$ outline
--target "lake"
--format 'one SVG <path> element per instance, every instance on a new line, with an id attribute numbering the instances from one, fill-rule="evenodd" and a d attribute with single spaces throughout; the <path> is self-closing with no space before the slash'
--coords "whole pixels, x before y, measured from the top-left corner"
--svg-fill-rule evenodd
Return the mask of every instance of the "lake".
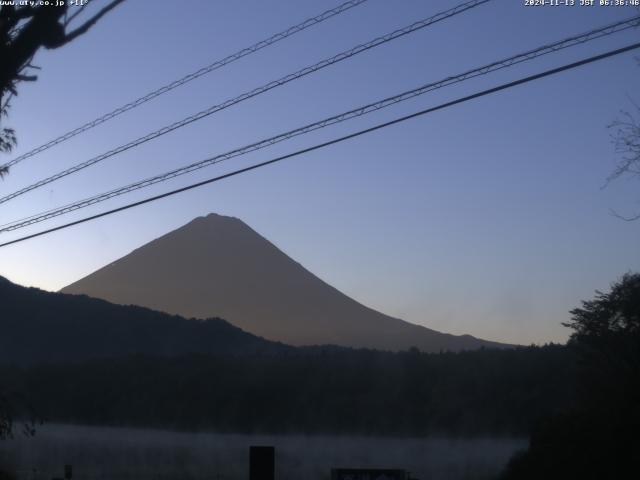
<path id="1" fill-rule="evenodd" d="M 8 465 L 18 472 L 18 480 L 49 480 L 63 477 L 65 464 L 73 465 L 73 480 L 223 480 L 248 479 L 248 451 L 250 445 L 271 445 L 276 447 L 276 479 L 329 480 L 331 468 L 394 468 L 409 470 L 413 477 L 422 480 L 486 479 L 495 477 L 515 452 L 526 447 L 527 441 L 522 438 L 451 438 L 447 437 L 403 438 L 318 435 L 258 435 L 173 432 L 160 430 L 94 427 L 48 424 L 38 428 L 37 436 L 30 438 L 17 435 L 15 439 L 0 442 L 0 466 Z"/>

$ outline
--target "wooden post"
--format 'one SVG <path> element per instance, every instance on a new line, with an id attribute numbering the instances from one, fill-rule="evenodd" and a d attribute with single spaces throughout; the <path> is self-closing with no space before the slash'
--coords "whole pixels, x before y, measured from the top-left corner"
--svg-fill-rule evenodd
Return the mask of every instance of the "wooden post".
<path id="1" fill-rule="evenodd" d="M 249 480 L 275 480 L 275 448 L 272 446 L 250 446 L 250 457 Z"/>

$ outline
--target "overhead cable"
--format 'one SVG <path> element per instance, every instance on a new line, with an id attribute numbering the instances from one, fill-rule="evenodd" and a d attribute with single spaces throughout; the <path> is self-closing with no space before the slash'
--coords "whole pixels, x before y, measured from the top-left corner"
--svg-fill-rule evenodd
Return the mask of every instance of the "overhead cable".
<path id="1" fill-rule="evenodd" d="M 75 165 L 0 198 L 0 204 L 11 200 L 19 196 L 79 171 L 152 140 L 223 110 L 244 101 L 286 84 L 354 56 L 407 35 L 481 5 L 492 0 L 472 0 L 392 32 L 350 49 L 261 86 L 208 108 L 181 120 L 173 123 L 95 157 Z"/>
<path id="2" fill-rule="evenodd" d="M 365 115 L 444 87 L 499 70 L 561 50 L 619 32 L 637 25 L 640 20 L 640 15 L 629 19 L 611 24 L 518 54 L 438 81 L 425 84 L 413 89 L 315 122 L 205 159 L 85 199 L 1 225 L 0 232 L 7 232 L 38 223 L 137 190 L 243 155 L 310 132 Z"/>
<path id="3" fill-rule="evenodd" d="M 568 64 L 491 88 L 432 107 L 386 122 L 310 147 L 222 175 L 132 203 L 107 211 L 22 237 L 0 244 L 3 247 L 48 234 L 132 208 L 168 197 L 266 166 L 348 140 L 421 116 L 478 98 L 566 71 L 640 48 L 640 42 L 624 47 Z"/>
<path id="4" fill-rule="evenodd" d="M 314 17 L 309 18 L 302 22 L 276 34 L 214 62 L 165 85 L 76 128 L 61 135 L 27 152 L 0 166 L 0 170 L 13 166 L 25 160 L 49 149 L 78 135 L 110 120 L 155 98 L 216 70 L 298 33 L 361 4 L 369 0 L 349 0 Z"/>

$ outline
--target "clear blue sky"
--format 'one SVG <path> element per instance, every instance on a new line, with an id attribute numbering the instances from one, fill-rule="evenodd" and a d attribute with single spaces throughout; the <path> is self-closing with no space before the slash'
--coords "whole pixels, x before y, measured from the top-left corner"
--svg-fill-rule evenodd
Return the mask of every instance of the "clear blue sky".
<path id="1" fill-rule="evenodd" d="M 213 212 L 239 217 L 315 274 L 357 300 L 382 312 L 442 331 L 518 343 L 565 341 L 568 311 L 628 270 L 640 270 L 640 222 L 627 223 L 610 215 L 610 208 L 629 214 L 640 211 L 640 182 L 623 180 L 601 189 L 616 160 L 606 127 L 633 98 L 640 100 L 640 68 L 631 53 L 468 103 L 233 179 L 41 238 L 0 249 L 0 274 L 18 283 L 56 290 L 197 216 Z M 495 1 L 263 95 L 1 206 L 1 223 L 67 203 L 431 81 L 631 15 L 635 9 L 616 7 L 525 7 L 520 0 Z M 43 68 L 36 83 L 22 84 L 7 124 L 18 130 L 20 154 L 123 103 L 280 30 L 338 4 L 339 0 L 127 1 L 81 39 L 60 50 L 40 52 L 35 63 Z M 456 5 L 458 1 L 373 1 L 203 78 L 15 167 L 0 186 L 7 193 L 195 112 L 374 37 Z M 353 121 L 66 216 L 71 220 L 252 163 L 553 66 L 639 40 L 640 30 L 636 29 L 428 95 L 359 120 Z M 59 222 L 53 222 L 1 236 L 5 241 Z"/>

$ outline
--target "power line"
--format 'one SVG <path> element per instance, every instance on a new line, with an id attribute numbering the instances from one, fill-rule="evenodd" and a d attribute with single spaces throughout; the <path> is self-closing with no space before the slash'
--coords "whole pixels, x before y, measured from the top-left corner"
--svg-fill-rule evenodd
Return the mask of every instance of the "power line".
<path id="1" fill-rule="evenodd" d="M 115 109 L 62 135 L 32 150 L 27 152 L 4 164 L 0 168 L 10 167 L 42 152 L 112 119 L 155 98 L 211 72 L 230 64 L 244 57 L 296 34 L 344 12 L 369 0 L 349 0 L 332 9 L 326 11 L 314 17 L 309 18 L 302 22 L 257 43 L 236 52 L 184 76 L 149 93 Z"/>
<path id="2" fill-rule="evenodd" d="M 0 232 L 13 230 L 55 217 L 141 188 L 227 160 L 280 142 L 302 134 L 372 112 L 442 87 L 446 86 L 542 56 L 562 49 L 589 41 L 618 32 L 637 25 L 640 15 L 602 27 L 501 60 L 440 81 L 424 85 L 412 90 L 319 121 L 260 141 L 162 174 L 86 199 L 18 220 L 13 221 L 0 226 L 9 228 L 0 228 Z"/>
<path id="3" fill-rule="evenodd" d="M 354 47 L 329 58 L 273 81 L 221 103 L 210 107 L 186 118 L 157 130 L 135 140 L 78 164 L 0 198 L 0 204 L 64 177 L 70 175 L 90 166 L 185 126 L 239 103 L 332 65 L 379 46 L 387 43 L 488 2 L 492 0 L 472 0 L 437 14 Z"/>
<path id="4" fill-rule="evenodd" d="M 64 229 L 151 202 L 206 185 L 291 158 L 370 133 L 414 118 L 504 90 L 562 72 L 640 48 L 640 42 L 552 69 L 507 83 L 463 97 L 401 117 L 310 147 L 222 175 L 199 182 L 168 192 L 78 220 L 29 235 L 0 244 L 3 247 Z"/>
<path id="5" fill-rule="evenodd" d="M 640 15 L 583 33 L 485 65 L 439 81 L 423 85 L 419 87 L 379 101 L 353 109 L 289 131 L 179 168 L 82 200 L 1 225 L 0 232 L 12 231 L 31 225 L 143 188 L 240 156 L 313 131 L 373 112 L 435 90 L 441 88 L 543 56 L 563 49 L 590 41 L 622 31 L 637 25 L 640 20 Z"/>

